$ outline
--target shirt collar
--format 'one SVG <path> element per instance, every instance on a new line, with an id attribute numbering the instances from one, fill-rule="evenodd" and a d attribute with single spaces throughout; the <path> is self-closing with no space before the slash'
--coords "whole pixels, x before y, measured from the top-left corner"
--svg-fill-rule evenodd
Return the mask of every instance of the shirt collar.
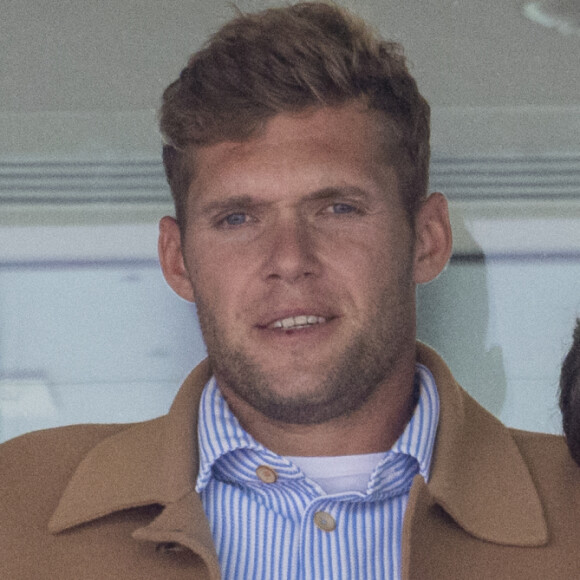
<path id="1" fill-rule="evenodd" d="M 419 472 L 428 483 L 439 417 L 439 398 L 434 377 L 424 365 L 417 363 L 415 369 L 415 388 L 419 390 L 418 401 L 413 414 L 403 433 L 392 447 L 391 451 L 408 455 L 415 458 L 419 465 Z"/>
<path id="2" fill-rule="evenodd" d="M 200 403 L 198 425 L 198 432 L 200 467 L 196 483 L 196 491 L 201 492 L 208 484 L 212 477 L 212 468 L 219 459 L 229 453 L 242 449 L 250 449 L 272 460 L 277 456 L 267 449 L 246 432 L 229 408 L 219 389 L 216 381 L 213 376 L 205 386 Z M 427 482 L 428 480 L 439 414 L 439 399 L 434 379 L 429 370 L 421 364 L 417 364 L 415 372 L 415 387 L 418 391 L 418 401 L 413 414 L 403 433 L 377 467 L 372 477 L 377 483 L 386 470 L 382 469 L 394 454 L 408 455 L 417 461 L 420 473 Z M 377 485 L 370 488 L 381 487 Z"/>
<path id="3" fill-rule="evenodd" d="M 202 394 L 199 410 L 198 427 L 199 456 L 200 458 L 199 471 L 196 483 L 196 492 L 201 492 L 208 484 L 212 476 L 213 465 L 223 456 L 238 449 L 253 449 L 259 451 L 266 451 L 266 449 L 244 430 L 237 419 L 231 411 L 221 393 L 214 376 L 206 385 Z"/>

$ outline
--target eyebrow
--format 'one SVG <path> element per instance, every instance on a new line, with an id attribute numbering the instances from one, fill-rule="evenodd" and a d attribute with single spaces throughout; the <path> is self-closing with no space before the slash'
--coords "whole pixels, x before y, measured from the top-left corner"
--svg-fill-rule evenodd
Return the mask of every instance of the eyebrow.
<path id="1" fill-rule="evenodd" d="M 313 192 L 305 197 L 306 200 L 318 201 L 319 200 L 333 199 L 339 197 L 347 196 L 351 198 L 361 199 L 368 199 L 369 196 L 369 192 L 356 186 L 350 186 L 329 186 Z"/>
<path id="2" fill-rule="evenodd" d="M 271 202 L 266 202 L 260 201 L 249 195 L 242 195 L 238 196 L 233 196 L 225 199 L 208 202 L 202 205 L 199 212 L 201 215 L 205 216 L 228 211 L 243 209 L 254 208 L 268 205 Z"/>

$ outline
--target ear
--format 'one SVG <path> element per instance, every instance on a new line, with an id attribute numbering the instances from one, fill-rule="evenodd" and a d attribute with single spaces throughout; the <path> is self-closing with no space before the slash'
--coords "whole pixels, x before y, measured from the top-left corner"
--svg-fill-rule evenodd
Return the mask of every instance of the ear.
<path id="1" fill-rule="evenodd" d="M 441 193 L 433 193 L 422 204 L 416 216 L 415 223 L 415 242 L 414 275 L 415 283 L 420 284 L 428 282 L 437 277 L 445 267 L 450 257 L 452 250 L 452 233 L 449 218 L 447 200 Z"/>
<path id="2" fill-rule="evenodd" d="M 170 287 L 182 298 L 190 302 L 195 302 L 192 283 L 184 260 L 182 249 L 180 228 L 176 220 L 170 216 L 166 216 L 160 220 L 159 229 L 158 252 L 163 275 Z"/>

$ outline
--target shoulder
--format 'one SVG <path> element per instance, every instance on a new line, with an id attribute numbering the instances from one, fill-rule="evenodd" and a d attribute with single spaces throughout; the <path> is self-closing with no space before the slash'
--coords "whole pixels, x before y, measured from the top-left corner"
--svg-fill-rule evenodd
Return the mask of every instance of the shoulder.
<path id="1" fill-rule="evenodd" d="M 560 436 L 512 430 L 512 435 L 528 468 L 541 501 L 550 532 L 551 545 L 562 547 L 562 554 L 574 552 L 580 530 L 580 468 L 570 456 L 564 437 Z"/>
<path id="2" fill-rule="evenodd" d="M 533 466 L 537 466 L 546 465 L 546 462 L 550 463 L 552 467 L 556 464 L 570 465 L 572 461 L 564 437 L 560 435 L 541 433 L 509 428 L 509 432 L 516 443 L 520 452 L 526 461 Z"/>
<path id="3" fill-rule="evenodd" d="M 32 432 L 10 440 L 0 445 L 0 508 L 3 515 L 0 528 L 8 529 L 12 526 L 16 529 L 24 520 L 44 527 L 54 510 L 65 487 L 78 465 L 90 450 L 101 441 L 130 427 L 127 423 L 110 425 L 77 425 Z"/>
<path id="4" fill-rule="evenodd" d="M 574 495 L 580 492 L 580 467 L 575 463 L 570 454 L 563 436 L 550 434 L 531 432 L 514 429 L 509 430 L 521 454 L 537 484 L 542 488 L 570 492 Z"/>
<path id="5" fill-rule="evenodd" d="M 25 476 L 29 470 L 37 473 L 47 465 L 51 471 L 55 469 L 66 471 L 67 467 L 74 469 L 79 460 L 93 447 L 102 440 L 131 426 L 131 424 L 90 424 L 86 425 L 74 425 L 31 432 L 7 441 L 0 445 L 0 461 L 4 475 L 9 474 Z"/>

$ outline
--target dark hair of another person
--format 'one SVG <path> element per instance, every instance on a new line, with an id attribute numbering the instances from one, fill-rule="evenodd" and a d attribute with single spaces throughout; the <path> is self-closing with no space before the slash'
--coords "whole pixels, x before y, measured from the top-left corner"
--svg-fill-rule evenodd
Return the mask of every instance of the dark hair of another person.
<path id="1" fill-rule="evenodd" d="M 195 149 L 227 141 L 244 141 L 259 133 L 271 118 L 280 113 L 296 113 L 323 107 L 335 107 L 358 101 L 371 111 L 379 111 L 379 128 L 383 146 L 385 163 L 396 167 L 403 202 L 412 223 L 415 212 L 427 194 L 429 157 L 429 105 L 419 92 L 415 81 L 409 72 L 400 45 L 381 39 L 366 23 L 344 10 L 326 2 L 303 2 L 289 7 L 269 9 L 255 14 L 240 14 L 214 34 L 203 48 L 192 56 L 178 78 L 165 90 L 159 115 L 160 127 L 164 139 L 163 162 L 176 207 L 176 217 L 183 229 L 188 189 L 195 174 Z"/>
<path id="2" fill-rule="evenodd" d="M 572 345 L 564 360 L 561 371 L 560 380 L 560 406 L 563 417 L 563 426 L 566 439 L 570 452 L 575 461 L 580 465 L 580 319 L 577 319 L 574 332 Z"/>

